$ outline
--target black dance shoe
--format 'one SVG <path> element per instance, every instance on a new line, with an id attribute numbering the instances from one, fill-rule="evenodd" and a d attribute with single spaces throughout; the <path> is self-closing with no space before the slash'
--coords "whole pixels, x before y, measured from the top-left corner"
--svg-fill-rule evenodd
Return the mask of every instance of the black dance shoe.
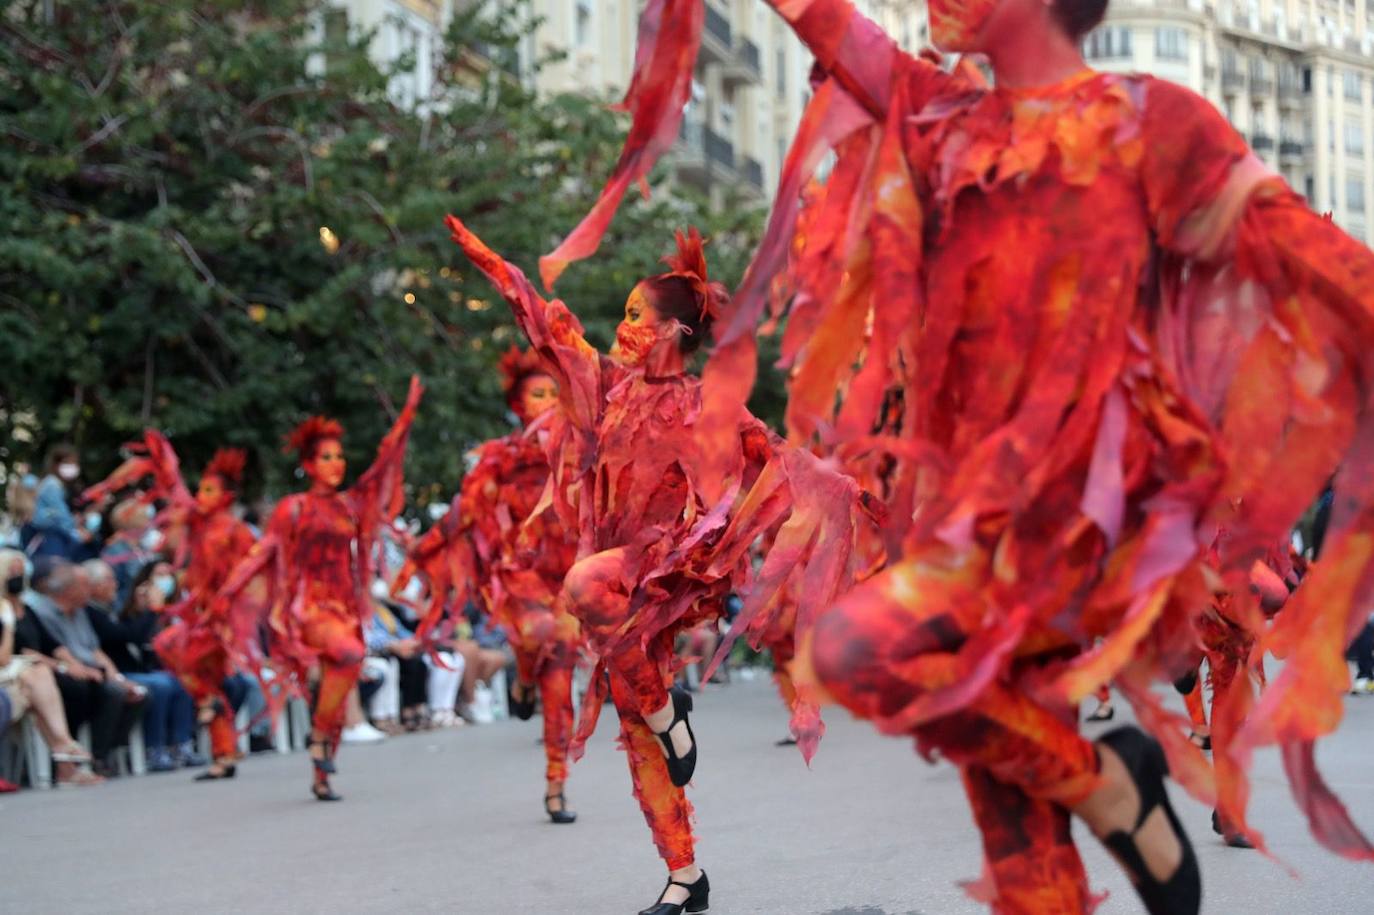
<path id="1" fill-rule="evenodd" d="M 552 822 L 556 824 L 570 824 L 575 822 L 577 818 L 576 813 L 567 810 L 567 802 L 562 792 L 554 795 L 545 796 L 545 809 Z M 556 810 L 552 808 L 552 801 L 560 801 L 560 808 Z"/>
<path id="2" fill-rule="evenodd" d="M 1112 749 L 1120 757 L 1131 777 L 1139 798 L 1139 814 L 1132 832 L 1117 831 L 1103 838 L 1103 842 L 1128 872 L 1141 899 L 1150 915 L 1198 915 L 1201 899 L 1201 877 L 1194 850 L 1170 803 L 1164 781 L 1168 773 L 1167 761 L 1159 743 L 1137 728 L 1129 726 L 1116 729 L 1098 740 Z M 1170 826 L 1180 846 L 1180 861 L 1172 875 L 1164 882 L 1153 877 L 1136 843 L 1136 835 L 1148 817 L 1160 806 L 1164 810 Z"/>
<path id="3" fill-rule="evenodd" d="M 666 762 L 672 783 L 678 787 L 686 786 L 693 776 L 697 759 L 697 746 L 688 716 L 693 708 L 693 700 L 690 694 L 675 686 L 670 692 L 675 717 L 664 732 L 655 732 L 665 749 L 667 755 Z M 677 757 L 670 735 L 672 730 L 679 723 L 685 723 L 692 746 L 684 757 Z"/>
<path id="4" fill-rule="evenodd" d="M 1255 847 L 1245 835 L 1237 831 L 1226 832 L 1222 827 L 1218 811 L 1214 810 L 1212 814 L 1212 827 L 1214 832 L 1221 837 L 1229 847 L 1241 849 L 1251 849 Z"/>
<path id="5" fill-rule="evenodd" d="M 226 764 L 219 767 L 219 772 L 216 771 L 214 766 L 199 774 L 193 777 L 193 781 L 200 782 L 228 779 L 233 779 L 236 774 L 236 766 L 232 764 Z"/>
<path id="6" fill-rule="evenodd" d="M 640 911 L 637 915 L 682 915 L 682 913 L 692 913 L 696 915 L 708 912 L 710 887 L 706 873 L 703 871 L 701 877 L 691 885 L 670 879 L 660 895 L 660 901 L 651 907 Z M 661 900 L 672 886 L 678 886 L 688 890 L 688 899 L 682 903 L 670 903 Z"/>
<path id="7" fill-rule="evenodd" d="M 533 717 L 536 706 L 536 689 L 533 685 L 518 684 L 518 678 L 512 678 L 507 692 L 508 708 L 511 715 L 519 720 L 528 721 Z M 524 698 L 519 700 L 515 699 L 515 691 L 517 684 L 522 687 Z"/>

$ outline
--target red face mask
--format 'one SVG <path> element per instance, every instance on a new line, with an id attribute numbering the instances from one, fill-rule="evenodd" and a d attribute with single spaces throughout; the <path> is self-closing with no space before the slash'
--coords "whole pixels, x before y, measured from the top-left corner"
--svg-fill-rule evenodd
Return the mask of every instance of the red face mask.
<path id="1" fill-rule="evenodd" d="M 633 325 L 623 322 L 617 326 L 615 346 L 611 354 L 623 364 L 633 366 L 641 364 L 647 359 L 658 339 L 657 327 L 650 325 Z"/>

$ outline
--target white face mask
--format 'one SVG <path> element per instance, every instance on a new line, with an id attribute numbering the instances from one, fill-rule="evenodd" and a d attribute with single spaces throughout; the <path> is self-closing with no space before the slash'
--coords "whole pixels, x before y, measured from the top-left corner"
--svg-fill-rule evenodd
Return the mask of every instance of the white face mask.
<path id="1" fill-rule="evenodd" d="M 150 529 L 141 536 L 140 545 L 146 550 L 153 552 L 157 551 L 163 545 L 163 535 L 157 529 Z"/>
<path id="2" fill-rule="evenodd" d="M 176 596 L 177 588 L 175 577 L 171 575 L 160 574 L 152 576 L 152 582 L 155 588 L 159 589 L 165 598 L 169 600 Z"/>
<path id="3" fill-rule="evenodd" d="M 81 469 L 77 463 L 66 462 L 58 465 L 56 470 L 58 475 L 62 480 L 70 482 L 78 477 Z"/>

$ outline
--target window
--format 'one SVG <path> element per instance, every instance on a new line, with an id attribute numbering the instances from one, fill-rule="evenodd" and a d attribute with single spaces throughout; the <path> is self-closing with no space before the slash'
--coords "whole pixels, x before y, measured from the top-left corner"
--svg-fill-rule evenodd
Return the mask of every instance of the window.
<path id="1" fill-rule="evenodd" d="M 1348 119 L 1344 124 L 1344 146 L 1347 153 L 1358 156 L 1362 156 L 1364 151 L 1364 138 L 1361 120 L 1355 119 Z"/>
<path id="2" fill-rule="evenodd" d="M 575 31 L 576 43 L 579 48 L 586 48 L 591 44 L 592 34 L 592 5 L 591 0 L 576 0 L 575 23 Z"/>
<path id="3" fill-rule="evenodd" d="M 1362 100 L 1362 78 L 1358 72 L 1348 70 L 1343 72 L 1343 79 L 1344 95 L 1346 99 L 1356 101 Z"/>
<path id="4" fill-rule="evenodd" d="M 1310 174 L 1305 177 L 1304 189 L 1305 187 L 1305 197 L 1310 207 L 1315 205 L 1315 180 Z"/>
<path id="5" fill-rule="evenodd" d="M 1348 176 L 1346 182 L 1346 202 L 1348 211 L 1352 214 L 1363 214 L 1365 209 L 1365 189 L 1362 177 Z"/>
<path id="6" fill-rule="evenodd" d="M 1087 57 L 1097 59 L 1130 58 L 1132 54 L 1132 30 L 1122 27 L 1106 27 L 1094 31 L 1086 40 L 1084 50 Z"/>
<path id="7" fill-rule="evenodd" d="M 1158 27 L 1155 31 L 1155 54 L 1158 59 L 1164 60 L 1187 61 L 1189 56 L 1188 51 L 1188 38 L 1186 32 L 1180 28 L 1168 27 Z"/>
<path id="8" fill-rule="evenodd" d="M 1302 69 L 1302 87 L 1304 93 L 1310 94 L 1312 90 L 1312 70 L 1309 66 Z"/>
<path id="9" fill-rule="evenodd" d="M 785 49 L 779 47 L 776 51 L 776 96 L 779 101 L 785 101 L 787 89 L 787 61 Z"/>

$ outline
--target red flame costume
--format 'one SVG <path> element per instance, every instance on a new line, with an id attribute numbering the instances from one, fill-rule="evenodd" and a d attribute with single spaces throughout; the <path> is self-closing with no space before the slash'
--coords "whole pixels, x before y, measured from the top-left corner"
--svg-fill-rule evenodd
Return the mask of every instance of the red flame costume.
<path id="1" fill-rule="evenodd" d="M 576 538 L 568 533 L 554 510 L 539 505 L 550 475 L 546 449 L 549 422 L 559 419 L 554 409 L 537 418 L 523 416 L 519 403 L 522 381 L 544 372 L 537 355 L 513 349 L 501 362 L 507 399 L 526 427 L 481 445 L 447 514 L 417 542 L 400 577 L 407 580 L 413 567 L 423 571 L 430 585 L 430 609 L 419 631 L 423 637 L 433 630 L 448 603 L 450 592 L 456 592 L 459 600 L 476 599 L 505 631 L 515 655 L 520 682 L 536 685 L 542 698 L 547 781 L 564 782 L 567 776 L 567 754 L 573 731 L 572 681 L 581 642 L 577 621 L 557 601 L 564 577 L 576 558 Z"/>
<path id="2" fill-rule="evenodd" d="M 959 765 L 986 845 L 988 871 L 981 893 L 999 912 L 1084 911 L 1091 902 L 1065 810 L 1096 787 L 1095 748 L 1077 733 L 1073 705 L 1112 680 L 1166 750 L 1172 773 L 1244 831 L 1244 766 L 1252 747 L 1278 742 L 1298 799 L 1321 843 L 1350 858 L 1374 859 L 1374 850 L 1315 771 L 1313 741 L 1338 725 L 1348 673 L 1342 656 L 1374 597 L 1374 412 L 1374 258 L 1271 175 L 1211 104 L 1182 88 L 1147 77 L 1082 72 L 1054 86 L 990 90 L 971 77 L 906 55 L 846 0 L 776 0 L 773 5 L 815 55 L 821 78 L 788 158 L 765 240 L 717 334 L 703 408 L 708 454 L 731 434 L 717 420 L 742 404 L 754 376 L 754 334 L 772 278 L 785 266 L 803 186 L 828 150 L 839 155 L 796 270 L 782 353 L 791 373 L 788 430 L 799 439 L 839 445 L 869 438 L 886 392 L 896 385 L 905 395 L 900 434 L 879 442 L 896 460 L 888 535 L 895 561 L 817 621 L 811 655 L 820 683 L 853 712 Z M 1287 665 L 1245 716 L 1217 778 L 1148 685 L 1183 670 L 1197 656 L 1199 615 L 1217 589 L 1230 593 L 1233 618 Z M 699 40 L 699 2 L 664 0 L 646 9 L 633 93 L 654 93 L 662 105 L 632 98 L 636 123 L 603 202 L 614 198 L 623 178 L 641 176 L 682 115 L 676 89 Z M 1263 628 L 1247 576 L 1271 544 L 1281 541 L 1338 466 L 1333 542 L 1271 628 Z M 567 259 L 596 246 L 606 213 L 600 207 L 546 263 L 552 277 Z M 705 467 L 701 484 L 710 489 L 723 471 Z"/>
<path id="3" fill-rule="evenodd" d="M 583 336 L 579 322 L 561 301 L 545 302 L 519 270 L 493 253 L 454 216 L 447 221 L 457 243 L 507 300 L 518 323 L 558 384 L 565 421 L 550 442 L 552 477 L 545 498 L 579 537 L 579 558 L 564 582 L 564 597 L 599 660 L 574 744 L 574 757 L 595 725 L 607 683 L 620 716 L 621 744 L 629 759 L 634 790 L 669 871 L 693 864 L 692 807 L 671 781 L 658 741 L 643 719 L 664 707 L 678 663 L 673 651 L 676 634 L 718 617 L 731 590 L 750 594 L 735 630 L 743 631 L 770 606 L 777 591 L 796 575 L 805 576 L 804 599 L 797 609 L 799 629 L 853 576 L 854 509 L 860 495 L 856 484 L 800 450 L 778 449 L 768 430 L 741 407 L 728 418 L 716 458 L 724 469 L 718 491 L 704 491 L 700 380 L 681 372 L 657 378 L 642 366 L 627 367 L 602 358 Z M 669 266 L 707 285 L 699 236 L 679 236 L 679 255 Z M 780 523 L 781 528 L 755 584 L 749 588 L 748 549 L 759 536 Z"/>
<path id="4" fill-rule="evenodd" d="M 166 503 L 154 520 L 173 549 L 175 564 L 183 569 L 180 583 L 187 597 L 164 612 L 177 621 L 159 633 L 153 645 L 162 663 L 177 676 L 200 708 L 213 707 L 214 715 L 209 726 L 213 756 L 220 761 L 237 756 L 236 734 L 230 707 L 222 689 L 223 680 L 234 673 L 238 649 L 227 619 L 212 602 L 237 562 L 247 555 L 256 541 L 251 529 L 231 512 L 234 495 L 240 490 L 247 455 L 239 448 L 219 449 L 201 475 L 217 479 L 223 497 L 214 505 L 201 504 L 189 491 L 179 471 L 179 460 L 170 442 L 159 431 L 147 429 L 142 442 L 129 446 L 134 455 L 104 482 L 87 491 L 86 498 L 96 500 L 151 476 L 153 485 L 144 492 L 143 499 Z"/>
<path id="5" fill-rule="evenodd" d="M 405 451 L 422 390 L 417 378 L 412 380 L 407 403 L 379 446 L 373 463 L 347 490 L 317 487 L 279 500 L 261 540 L 231 573 L 216 599 L 230 611 L 239 643 L 256 641 L 259 620 L 267 619 L 272 658 L 300 689 L 305 686 L 311 669 L 319 670 L 313 715 L 313 730 L 324 735 L 331 756 L 342 728 L 347 695 L 356 684 L 365 652 L 362 628 L 373 612 L 368 588 L 377 530 L 400 510 Z M 339 439 L 344 431 L 338 423 L 315 416 L 293 431 L 289 444 L 306 460 L 320 442 Z"/>

